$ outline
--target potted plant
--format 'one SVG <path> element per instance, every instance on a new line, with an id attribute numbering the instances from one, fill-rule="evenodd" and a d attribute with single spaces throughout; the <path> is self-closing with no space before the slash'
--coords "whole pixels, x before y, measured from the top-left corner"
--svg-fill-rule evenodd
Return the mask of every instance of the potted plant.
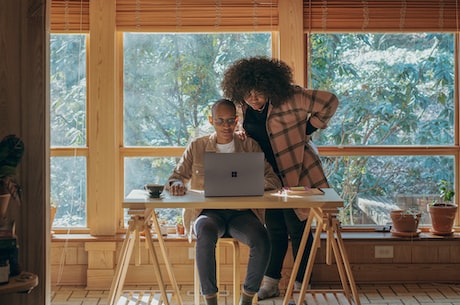
<path id="1" fill-rule="evenodd" d="M 4 137 L 0 143 L 0 219 L 5 216 L 8 206 L 11 197 L 16 200 L 20 199 L 21 192 L 21 188 L 16 179 L 16 170 L 22 158 L 24 151 L 24 144 L 21 139 L 14 135 L 9 135 Z"/>
<path id="2" fill-rule="evenodd" d="M 454 197 L 455 193 L 452 187 L 450 182 L 444 179 L 441 179 L 438 184 L 439 188 L 439 200 L 434 200 L 426 206 L 429 213 L 431 219 L 432 225 L 431 232 L 436 235 L 449 235 L 453 234 L 453 227 L 457 211 L 458 205 L 453 202 Z"/>
<path id="3" fill-rule="evenodd" d="M 418 229 L 419 222 L 421 217 L 421 212 L 417 210 L 411 209 L 407 209 L 403 210 L 399 209 L 397 210 L 393 210 L 390 215 L 392 220 L 392 227 L 391 231 L 393 235 L 400 236 L 406 236 L 410 237 L 418 235 L 421 232 Z"/>
<path id="4" fill-rule="evenodd" d="M 177 215 L 179 216 L 176 216 L 176 231 L 178 235 L 185 235 L 185 227 L 183 223 L 183 220 L 181 215 Z"/>
<path id="5" fill-rule="evenodd" d="M 55 200 L 52 198 L 50 198 L 50 228 L 52 228 L 55 217 L 57 210 L 57 205 L 58 207 L 56 200 Z M 52 233 L 53 233 L 52 229 L 51 232 Z"/>

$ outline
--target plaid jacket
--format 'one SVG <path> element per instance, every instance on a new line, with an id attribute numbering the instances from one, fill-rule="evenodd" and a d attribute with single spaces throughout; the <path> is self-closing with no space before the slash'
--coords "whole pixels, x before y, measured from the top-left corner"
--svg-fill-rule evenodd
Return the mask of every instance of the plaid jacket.
<path id="1" fill-rule="evenodd" d="M 328 183 L 324 173 L 320 159 L 313 145 L 310 140 L 310 136 L 306 136 L 306 124 L 309 117 L 311 124 L 315 127 L 322 129 L 326 128 L 329 121 L 334 114 L 338 106 L 338 100 L 335 95 L 327 91 L 311 90 L 296 86 L 293 98 L 282 103 L 279 107 L 274 107 L 270 102 L 267 116 L 266 127 L 282 181 L 284 186 L 293 186 L 328 187 Z M 299 211 L 295 210 L 300 219 L 305 219 L 308 211 Z M 244 114 L 248 106 L 244 104 L 241 109 L 241 113 Z"/>

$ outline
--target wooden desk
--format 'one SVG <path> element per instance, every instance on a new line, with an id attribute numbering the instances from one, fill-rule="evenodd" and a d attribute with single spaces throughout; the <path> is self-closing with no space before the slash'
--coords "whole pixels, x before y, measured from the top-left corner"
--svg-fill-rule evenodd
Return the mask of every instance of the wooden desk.
<path id="1" fill-rule="evenodd" d="M 9 282 L 5 284 L 0 285 L 0 295 L 4 294 L 19 293 L 28 293 L 34 288 L 38 285 L 38 276 L 34 274 L 27 272 L 23 272 L 16 276 L 9 278 Z"/>
<path id="2" fill-rule="evenodd" d="M 336 216 L 336 209 L 343 206 L 343 201 L 333 189 L 325 188 L 325 195 L 315 195 L 307 196 L 291 195 L 287 196 L 276 192 L 266 192 L 264 196 L 248 197 L 218 197 L 206 198 L 201 191 L 190 191 L 184 196 L 170 196 L 166 193 L 162 198 L 158 199 L 149 198 L 146 191 L 140 190 L 133 190 L 123 202 L 123 208 L 128 208 L 138 226 L 152 216 L 154 227 L 157 233 L 161 231 L 154 211 L 158 208 L 188 208 L 211 209 L 232 208 L 236 209 L 245 208 L 311 208 L 297 257 L 293 267 L 283 304 L 288 305 L 289 301 L 293 296 L 293 288 L 295 279 L 313 222 L 316 222 L 316 231 L 303 282 L 296 304 L 302 304 L 306 297 L 313 297 L 317 294 L 327 294 L 326 298 L 338 294 L 340 299 L 343 295 L 351 304 L 352 300 L 356 305 L 360 305 L 356 287 L 340 232 L 340 224 Z M 310 279 L 317 250 L 320 245 L 320 236 L 322 232 L 326 232 L 327 240 L 326 247 L 326 260 L 328 264 L 332 264 L 332 253 L 334 255 L 343 289 L 335 291 L 306 291 Z M 121 255 L 110 294 L 109 304 L 113 304 L 119 298 L 126 273 L 126 269 L 132 250 L 129 239 L 127 237 L 122 250 L 128 255 Z M 163 238 L 160 234 L 158 238 L 162 258 L 165 262 L 167 271 L 173 286 L 173 291 L 178 297 L 178 304 L 182 305 L 179 289 L 167 257 Z M 158 266 L 156 266 L 160 290 L 165 290 Z M 168 299 L 164 292 L 163 301 L 168 305 Z M 152 245 L 148 246 L 156 259 Z M 130 225 L 128 232 L 133 232 L 134 228 Z M 146 238 L 148 243 L 152 242 L 151 238 Z M 151 235 L 145 233 L 146 237 Z"/>

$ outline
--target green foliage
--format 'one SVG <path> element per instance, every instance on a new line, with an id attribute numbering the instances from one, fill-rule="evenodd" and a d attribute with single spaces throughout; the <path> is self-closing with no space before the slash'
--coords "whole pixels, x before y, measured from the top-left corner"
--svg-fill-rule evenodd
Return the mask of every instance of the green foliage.
<path id="1" fill-rule="evenodd" d="M 455 193 L 452 187 L 450 182 L 444 179 L 441 179 L 438 184 L 439 190 L 439 196 L 443 202 L 452 202 L 454 197 Z"/>
<path id="2" fill-rule="evenodd" d="M 15 135 L 6 135 L 0 143 L 0 194 L 11 194 L 15 198 L 19 197 L 21 192 L 21 188 L 16 180 L 16 170 L 23 156 L 24 152 L 24 144 L 22 140 Z"/>
<path id="3" fill-rule="evenodd" d="M 185 146 L 191 138 L 211 131 L 207 118 L 209 111 L 209 107 L 213 102 L 221 97 L 220 84 L 223 72 L 228 65 L 237 59 L 250 55 L 270 55 L 270 35 L 264 33 L 258 34 L 236 33 L 224 34 L 220 33 L 212 34 L 183 34 L 125 33 L 124 38 L 124 122 L 125 146 Z"/>
<path id="4" fill-rule="evenodd" d="M 123 42 L 124 53 L 123 72 L 123 119 L 124 146 L 138 147 L 185 146 L 192 137 L 207 133 L 211 130 L 207 120 L 209 105 L 215 100 L 221 97 L 220 84 L 223 72 L 231 62 L 242 57 L 261 55 L 271 55 L 271 35 L 267 33 L 202 33 L 198 34 L 156 33 L 136 33 L 124 33 Z M 82 34 L 52 34 L 50 44 L 51 118 L 51 146 L 86 147 L 86 141 L 86 93 L 86 41 L 89 36 Z M 53 157 L 51 161 L 51 193 L 59 202 L 60 207 L 55 222 L 55 226 L 86 226 L 86 164 L 83 157 Z M 124 189 L 128 191 L 150 182 L 164 183 L 177 162 L 177 158 L 169 157 L 129 157 L 124 160 L 125 164 Z M 173 220 L 176 215 L 180 214 L 177 209 L 161 209 L 161 217 Z"/>
<path id="5" fill-rule="evenodd" d="M 403 216 L 407 215 L 411 216 L 415 219 L 420 218 L 421 214 L 420 210 L 411 208 L 407 209 L 405 209 L 400 211 L 399 215 Z"/>
<path id="6" fill-rule="evenodd" d="M 16 169 L 20 162 L 22 158 L 24 151 L 24 144 L 21 139 L 14 135 L 9 135 L 4 137 L 0 143 L 0 179 L 2 178 L 13 177 L 16 173 Z"/>
<path id="7" fill-rule="evenodd" d="M 86 96 L 87 92 L 86 79 L 86 35 L 82 34 L 67 34 L 63 35 L 51 35 L 50 48 L 50 79 L 51 83 L 50 90 L 50 106 L 51 136 L 51 146 L 69 146 L 80 147 L 86 145 Z"/>
<path id="8" fill-rule="evenodd" d="M 422 33 L 394 34 L 311 34 L 311 64 L 310 87 L 332 91 L 338 96 L 340 102 L 338 110 L 325 130 L 314 134 L 315 140 L 319 145 L 360 146 L 387 145 L 405 146 L 426 145 L 453 145 L 454 141 L 453 123 L 454 115 L 454 76 L 453 35 Z M 341 221 L 346 224 L 360 223 L 363 213 L 357 205 L 357 198 L 361 194 L 391 198 L 395 194 L 436 194 L 436 181 L 446 175 L 453 175 L 454 164 L 452 158 L 440 156 L 353 156 L 322 159 L 330 184 L 340 192 L 345 201 L 345 207 L 341 212 Z"/>
<path id="9" fill-rule="evenodd" d="M 399 34 L 377 33 L 373 34 L 312 34 L 310 44 L 312 53 L 309 59 L 309 87 L 331 91 L 339 97 L 339 107 L 328 128 L 314 133 L 314 140 L 318 145 L 357 146 L 418 146 L 454 145 L 454 35 L 447 33 L 415 33 Z M 271 55 L 271 38 L 265 33 L 222 33 L 200 34 L 124 33 L 123 90 L 124 146 L 145 147 L 185 146 L 191 138 L 210 131 L 207 121 L 209 104 L 221 96 L 220 83 L 223 71 L 238 58 L 259 55 Z M 391 197 L 397 194 L 437 194 L 436 182 L 444 178 L 452 181 L 454 162 L 452 156 L 348 156 L 322 158 L 330 184 L 344 197 L 345 207 L 341 212 L 341 221 L 345 224 L 361 223 L 363 213 L 357 205 L 357 197 L 362 194 Z M 86 35 L 51 35 L 51 137 L 53 146 L 86 146 Z M 75 223 L 83 221 L 85 213 L 86 163 L 78 161 L 76 166 L 70 159 L 52 163 L 52 192 L 60 202 L 60 218 Z M 133 157 L 125 159 L 125 190 L 141 187 L 148 182 L 163 183 L 176 163 L 176 158 Z M 179 213 L 173 209 L 162 209 L 163 216 L 172 219 Z"/>

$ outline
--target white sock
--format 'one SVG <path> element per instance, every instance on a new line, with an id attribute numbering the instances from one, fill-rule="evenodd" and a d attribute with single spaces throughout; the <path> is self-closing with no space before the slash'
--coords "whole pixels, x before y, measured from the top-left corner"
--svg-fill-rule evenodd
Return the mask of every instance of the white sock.
<path id="1" fill-rule="evenodd" d="M 300 291 L 302 283 L 298 281 L 295 281 L 294 286 L 294 291 Z"/>
<path id="2" fill-rule="evenodd" d="M 265 299 L 279 296 L 280 292 L 278 286 L 280 280 L 279 279 L 275 279 L 267 276 L 264 276 L 263 281 L 263 283 L 258 292 L 258 300 L 262 300 Z"/>

